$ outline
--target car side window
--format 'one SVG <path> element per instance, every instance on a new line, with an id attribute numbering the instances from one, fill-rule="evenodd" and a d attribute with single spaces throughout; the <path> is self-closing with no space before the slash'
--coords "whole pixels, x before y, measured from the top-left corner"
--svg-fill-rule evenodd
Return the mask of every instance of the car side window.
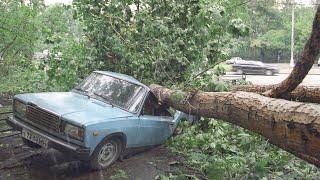
<path id="1" fill-rule="evenodd" d="M 142 114 L 145 115 L 158 116 L 157 109 L 159 105 L 158 104 L 156 97 L 154 97 L 154 95 L 150 93 L 147 98 L 145 102 L 143 107 L 143 111 Z"/>
<path id="2" fill-rule="evenodd" d="M 157 99 L 154 95 L 155 94 L 150 93 L 147 98 L 145 102 L 143 107 L 142 112 L 143 115 L 160 116 L 172 116 L 170 112 L 169 113 L 168 108 L 163 105 L 160 105 Z"/>

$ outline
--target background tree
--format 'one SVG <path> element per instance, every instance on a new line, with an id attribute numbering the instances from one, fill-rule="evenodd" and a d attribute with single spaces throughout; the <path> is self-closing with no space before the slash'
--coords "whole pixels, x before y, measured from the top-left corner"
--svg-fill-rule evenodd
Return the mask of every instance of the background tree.
<path id="1" fill-rule="evenodd" d="M 320 166 L 320 157 L 317 152 L 320 147 L 320 141 L 318 128 L 320 124 L 319 113 L 320 106 L 316 104 L 292 102 L 284 100 L 276 99 L 285 97 L 289 94 L 300 84 L 311 68 L 315 59 L 318 55 L 320 51 L 320 44 L 318 40 L 320 39 L 320 4 L 314 18 L 311 35 L 305 45 L 303 54 L 288 77 L 279 84 L 274 86 L 271 90 L 266 91 L 264 94 L 274 98 L 264 97 L 260 95 L 243 92 L 229 92 L 225 93 L 203 92 L 195 93 L 193 92 L 187 93 L 177 90 L 173 90 L 167 89 L 158 85 L 151 85 L 152 90 L 162 102 L 186 113 L 206 117 L 222 119 L 250 130 L 259 133 L 265 137 L 272 143 L 315 165 Z M 317 97 L 319 93 L 315 93 Z"/>
<path id="2" fill-rule="evenodd" d="M 248 31 L 247 27 L 242 23 L 241 19 L 233 19 L 229 17 L 224 2 L 226 1 L 200 1 L 196 0 L 184 1 L 155 1 L 151 0 L 110 2 L 110 3 L 95 2 L 84 0 L 76 0 L 75 4 L 78 10 L 78 15 L 84 22 L 86 26 L 86 35 L 94 45 L 97 51 L 96 60 L 102 64 L 102 68 L 132 75 L 141 80 L 149 80 L 160 83 L 166 83 L 173 84 L 184 81 L 194 74 L 196 74 L 209 65 L 228 57 L 234 35 L 246 34 Z"/>
<path id="3" fill-rule="evenodd" d="M 283 57 L 287 57 L 291 24 L 291 7 L 285 5 L 281 10 L 274 1 L 252 0 L 217 0 L 209 1 L 197 0 L 179 1 L 142 0 L 128 1 L 100 1 L 78 0 L 71 6 L 57 5 L 46 8 L 40 0 L 23 7 L 19 2 L 15 4 L 10 1 L 1 1 L 0 21 L 10 27 L 10 31 L 0 30 L 0 49 L 12 40 L 15 34 L 26 36 L 6 52 L 4 58 L 5 63 L 0 63 L 0 94 L 5 91 L 10 93 L 49 91 L 68 91 L 81 79 L 94 70 L 108 70 L 130 74 L 146 83 L 156 82 L 174 89 L 188 90 L 195 88 L 201 91 L 228 91 L 231 85 L 220 80 L 217 76 L 225 73 L 225 65 L 216 65 L 222 61 L 228 59 L 229 55 L 236 56 L 258 58 L 262 49 L 265 55 L 265 61 L 270 60 L 281 51 Z M 286 178 L 317 178 L 320 174 L 319 169 L 267 143 L 261 136 L 241 128 L 216 119 L 202 118 L 199 123 L 193 124 L 182 122 L 179 126 L 183 129 L 181 133 L 168 141 L 168 146 L 174 153 L 181 154 L 185 157 L 184 163 L 191 167 L 196 167 L 209 178 L 218 176 L 231 179 Z M 247 93 L 226 92 L 230 99 L 218 99 L 218 110 L 229 110 L 230 122 L 239 122 L 241 117 L 254 118 L 258 100 L 266 100 L 267 98 L 253 93 L 254 99 L 250 96 L 241 96 Z M 308 8 L 297 8 L 296 51 L 300 51 L 298 46 L 310 29 L 312 18 L 308 19 Z M 307 101 L 314 100 L 319 101 L 319 96 L 315 97 L 313 92 L 317 92 L 316 88 L 312 91 L 308 88 L 300 87 L 286 97 Z M 32 59 L 32 54 L 49 49 L 48 57 L 38 60 Z M 229 102 L 237 102 L 238 111 L 233 111 Z M 32 13 L 26 18 L 19 18 L 23 12 Z M 316 126 L 311 124 L 308 129 L 315 133 Z M 271 126 L 275 122 L 271 118 L 265 121 Z M 289 121 L 280 127 L 292 127 Z M 266 105 L 258 107 L 266 110 L 271 108 Z M 273 87 L 258 87 L 264 91 Z M 23 49 L 18 54 L 14 55 L 16 49 Z M 6 10 L 11 8 L 16 7 L 16 12 Z M 235 101 L 234 98 L 245 97 L 240 101 Z M 275 101 L 288 103 L 287 101 L 275 100 Z M 259 130 L 259 132 L 273 132 L 269 131 Z M 304 136 L 299 132 L 297 137 Z M 33 27 L 23 29 L 24 26 Z M 183 97 L 178 95 L 174 99 Z M 247 105 L 254 105 L 246 109 Z M 240 121 L 245 123 L 250 121 Z"/>
<path id="4" fill-rule="evenodd" d="M 6 0 L 0 2 L 0 59 L 6 63 L 17 63 L 16 59 L 20 59 L 16 57 L 28 59 L 32 56 L 33 52 L 34 45 L 37 39 L 37 35 L 36 22 L 32 20 L 36 14 L 36 10 L 30 7 L 20 3 L 18 0 L 14 1 L 4 1 Z"/>
<path id="5" fill-rule="evenodd" d="M 233 51 L 233 56 L 238 56 L 249 59 L 259 60 L 264 54 L 266 62 L 289 62 L 290 57 L 291 33 L 291 16 L 292 2 L 281 2 L 283 3 L 260 1 L 249 1 L 251 2 L 248 6 L 244 6 L 244 15 L 251 15 L 242 19 L 251 29 L 249 37 L 243 38 L 242 44 L 240 42 L 238 48 Z M 296 5 L 295 8 L 295 46 L 294 53 L 297 55 L 301 55 L 304 44 L 307 40 L 308 34 L 311 30 L 312 20 L 315 11 L 313 7 L 305 7 Z"/>

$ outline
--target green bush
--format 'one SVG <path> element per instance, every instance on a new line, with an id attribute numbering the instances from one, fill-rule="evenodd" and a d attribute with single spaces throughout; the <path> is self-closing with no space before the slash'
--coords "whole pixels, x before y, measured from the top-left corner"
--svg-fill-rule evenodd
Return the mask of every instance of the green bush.
<path id="1" fill-rule="evenodd" d="M 320 175 L 320 171 L 317 168 L 270 144 L 263 138 L 256 134 L 239 127 L 226 123 L 220 120 L 208 119 L 203 119 L 197 124 L 191 125 L 187 122 L 183 122 L 177 127 L 183 129 L 182 134 L 172 137 L 167 144 L 170 149 L 175 153 L 185 156 L 189 165 L 194 167 L 198 167 L 209 179 L 262 179 L 260 178 L 271 179 L 278 178 L 283 179 L 292 178 L 305 179 L 315 179 Z"/>

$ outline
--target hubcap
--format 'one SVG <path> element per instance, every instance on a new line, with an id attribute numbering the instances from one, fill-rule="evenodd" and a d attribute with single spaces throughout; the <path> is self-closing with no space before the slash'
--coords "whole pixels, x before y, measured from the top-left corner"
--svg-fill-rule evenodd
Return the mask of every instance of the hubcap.
<path id="1" fill-rule="evenodd" d="M 105 167 L 111 164 L 115 158 L 117 153 L 117 146 L 112 143 L 108 143 L 104 145 L 101 149 L 99 153 L 98 159 L 98 163 L 102 166 Z"/>
<path id="2" fill-rule="evenodd" d="M 243 74 L 243 72 L 240 68 L 238 71 L 237 69 L 237 74 Z"/>
<path id="3" fill-rule="evenodd" d="M 270 75 L 268 76 L 272 75 L 272 71 L 268 70 L 267 72 L 266 70 L 266 75 Z"/>

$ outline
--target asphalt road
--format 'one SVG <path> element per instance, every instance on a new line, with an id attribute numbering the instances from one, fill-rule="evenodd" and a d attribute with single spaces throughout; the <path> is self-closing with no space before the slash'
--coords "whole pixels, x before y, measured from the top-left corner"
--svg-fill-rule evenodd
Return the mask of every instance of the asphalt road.
<path id="1" fill-rule="evenodd" d="M 280 83 L 282 81 L 287 77 L 292 70 L 292 66 L 291 68 L 289 64 L 284 63 L 280 64 L 276 64 L 268 64 L 274 66 L 275 66 L 279 69 L 280 73 L 272 76 L 258 75 L 246 75 L 246 81 L 250 81 L 254 84 L 259 85 L 268 85 Z M 320 86 L 320 67 L 316 65 L 314 65 L 310 70 L 307 76 L 302 83 L 302 85 L 309 86 Z M 227 72 L 227 75 L 223 78 L 226 79 L 236 79 L 242 77 L 239 75 L 237 75 L 233 72 Z"/>
<path id="2" fill-rule="evenodd" d="M 268 85 L 275 84 L 279 83 L 286 78 L 289 74 L 277 74 L 272 76 L 256 75 L 247 75 L 246 78 L 247 81 L 251 81 L 253 84 L 260 85 Z M 320 74 L 310 74 L 312 75 L 307 75 L 306 77 L 302 83 L 302 85 L 311 86 L 320 86 Z"/>

